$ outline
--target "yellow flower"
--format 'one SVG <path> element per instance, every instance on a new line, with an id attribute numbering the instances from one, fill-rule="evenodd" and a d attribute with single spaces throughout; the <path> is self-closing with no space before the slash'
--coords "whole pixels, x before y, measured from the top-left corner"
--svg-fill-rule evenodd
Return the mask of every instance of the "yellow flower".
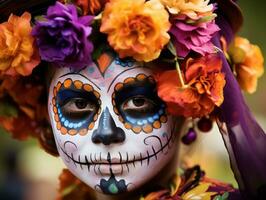
<path id="1" fill-rule="evenodd" d="M 135 60 L 148 62 L 158 58 L 162 49 L 169 41 L 170 37 L 167 32 L 170 28 L 169 15 L 159 0 L 152 0 L 145 2 L 145 0 L 114 0 L 106 4 L 103 14 L 102 23 L 100 30 L 102 32 L 108 34 L 108 43 L 114 48 L 121 58 L 128 57 L 133 57 Z"/>
<path id="2" fill-rule="evenodd" d="M 40 60 L 38 53 L 34 45 L 34 39 L 31 35 L 31 31 L 32 29 L 30 25 L 31 15 L 26 12 L 20 17 L 11 14 L 7 22 L 0 24 L 0 71 L 5 74 L 15 75 L 19 74 L 25 76 L 31 74 L 33 68 L 39 64 Z"/>
<path id="3" fill-rule="evenodd" d="M 212 13 L 213 8 L 213 4 L 209 4 L 209 0 L 161 0 L 162 4 L 166 7 L 167 7 L 170 13 L 174 15 L 180 14 L 184 14 L 193 19 L 197 18 L 199 14 L 208 13 Z"/>
<path id="4" fill-rule="evenodd" d="M 182 200 L 211 200 L 211 196 L 216 194 L 216 192 L 207 192 L 207 191 L 210 186 L 210 184 L 208 183 L 200 183 L 200 184 L 188 192 L 182 195 Z"/>
<path id="5" fill-rule="evenodd" d="M 247 39 L 240 37 L 236 37 L 231 45 L 230 45 L 228 53 L 232 61 L 236 75 L 236 77 L 241 88 L 245 91 L 252 93 L 256 91 L 258 78 L 262 76 L 264 72 L 264 59 L 261 51 L 259 47 L 250 43 Z"/>

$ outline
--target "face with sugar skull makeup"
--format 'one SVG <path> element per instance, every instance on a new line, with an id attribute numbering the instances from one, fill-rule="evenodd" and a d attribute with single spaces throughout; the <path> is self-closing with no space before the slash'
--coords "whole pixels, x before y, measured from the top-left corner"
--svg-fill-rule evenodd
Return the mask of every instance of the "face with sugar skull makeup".
<path id="1" fill-rule="evenodd" d="M 73 72 L 67 68 L 57 68 L 50 85 L 48 107 L 52 126 L 55 139 L 60 156 L 70 171 L 90 187 L 106 194 L 118 194 L 134 190 L 138 188 L 160 172 L 174 156 L 177 149 L 177 143 L 179 135 L 180 125 L 175 118 L 167 114 L 165 105 L 157 95 L 156 86 L 153 72 L 149 67 L 141 66 L 141 64 L 132 60 L 121 60 L 112 56 L 106 55 L 108 62 L 93 64 L 78 72 Z"/>

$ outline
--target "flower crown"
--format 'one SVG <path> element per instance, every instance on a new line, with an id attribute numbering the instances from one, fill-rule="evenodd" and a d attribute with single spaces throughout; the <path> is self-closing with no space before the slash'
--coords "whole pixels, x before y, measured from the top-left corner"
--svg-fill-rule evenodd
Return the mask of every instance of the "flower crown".
<path id="1" fill-rule="evenodd" d="M 221 52 L 225 54 L 242 89 L 250 93 L 256 90 L 257 80 L 263 73 L 263 57 L 259 47 L 252 44 L 246 39 L 237 36 L 228 47 L 225 38 L 221 37 L 222 49 L 215 47 L 211 39 L 221 30 L 215 21 L 217 16 L 215 12 L 217 5 L 207 0 L 151 0 L 147 1 L 143 0 L 61 0 L 48 8 L 46 15 L 36 17 L 31 25 L 31 16 L 27 11 L 20 17 L 11 14 L 7 22 L 0 24 L 0 67 L 2 83 L 0 89 L 1 94 L 6 93 L 12 98 L 16 105 L 16 109 L 34 121 L 44 108 L 37 107 L 43 88 L 34 81 L 27 85 L 23 82 L 23 78 L 34 74 L 33 69 L 38 66 L 44 68 L 40 65 L 41 60 L 63 67 L 69 67 L 74 70 L 79 70 L 90 64 L 93 60 L 97 60 L 108 44 L 118 55 L 121 59 L 130 57 L 141 62 L 163 61 L 164 65 L 175 66 L 174 70 L 164 70 L 164 66 L 160 66 L 163 72 L 157 77 L 158 94 L 160 98 L 166 102 L 169 114 L 195 118 L 211 115 L 215 107 L 219 107 L 223 102 L 223 89 L 226 83 L 225 75 L 222 71 L 222 61 L 219 56 Z M 11 113 L 5 109 L 3 113 L 9 113 L 0 120 L 5 128 L 12 131 L 11 125 L 18 116 Z M 28 98 L 17 91 L 23 87 L 35 88 L 28 91 Z M 6 121 L 7 116 L 14 121 Z M 11 81 L 9 76 L 14 76 Z"/>

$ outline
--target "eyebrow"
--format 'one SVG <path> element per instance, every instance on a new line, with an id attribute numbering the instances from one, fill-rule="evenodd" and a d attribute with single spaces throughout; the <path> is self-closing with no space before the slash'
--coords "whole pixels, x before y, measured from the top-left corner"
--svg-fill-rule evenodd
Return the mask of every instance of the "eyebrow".
<path id="1" fill-rule="evenodd" d="M 63 75 L 58 78 L 60 78 L 70 75 L 78 75 L 84 78 L 93 84 L 97 89 L 101 90 L 99 86 L 95 83 L 86 77 L 86 76 L 79 73 L 75 73 L 71 72 L 73 73 L 68 73 Z"/>
<path id="2" fill-rule="evenodd" d="M 107 92 L 109 92 L 109 91 L 111 87 L 118 77 L 122 75 L 124 73 L 131 70 L 139 68 L 143 68 L 140 66 L 136 67 L 133 67 L 129 69 L 127 69 L 121 72 L 113 79 L 108 88 Z"/>

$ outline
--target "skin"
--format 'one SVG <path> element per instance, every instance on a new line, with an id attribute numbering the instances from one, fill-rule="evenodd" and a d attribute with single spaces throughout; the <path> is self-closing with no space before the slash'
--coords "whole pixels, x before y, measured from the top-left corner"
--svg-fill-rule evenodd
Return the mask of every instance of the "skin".
<path id="1" fill-rule="evenodd" d="M 153 71 L 149 67 L 133 61 L 127 62 L 121 60 L 109 54 L 110 62 L 104 69 L 100 64 L 93 63 L 79 72 L 75 72 L 67 68 L 57 68 L 54 74 L 50 85 L 48 107 L 53 131 L 60 156 L 71 172 L 95 191 L 95 199 L 138 199 L 142 192 L 157 185 L 165 185 L 176 171 L 177 165 L 178 143 L 183 123 L 182 119 L 177 119 L 167 114 L 165 105 L 157 96 L 156 87 Z"/>

